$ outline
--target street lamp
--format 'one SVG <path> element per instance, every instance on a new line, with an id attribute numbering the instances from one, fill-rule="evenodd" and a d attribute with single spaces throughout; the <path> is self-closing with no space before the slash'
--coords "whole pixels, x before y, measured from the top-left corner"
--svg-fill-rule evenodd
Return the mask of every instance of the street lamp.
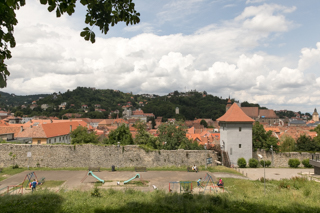
<path id="1" fill-rule="evenodd" d="M 270 150 L 272 154 L 272 168 L 274 166 L 273 159 L 273 146 L 272 144 Z"/>
<path id="2" fill-rule="evenodd" d="M 117 142 L 118 145 L 117 145 L 119 149 L 118 161 L 118 165 L 117 166 L 119 170 L 119 166 L 120 154 L 120 142 Z"/>
<path id="3" fill-rule="evenodd" d="M 265 172 L 265 159 L 264 161 L 264 193 L 266 193 L 266 185 Z M 263 159 L 263 156 L 260 154 L 258 154 L 258 157 L 261 159 Z"/>

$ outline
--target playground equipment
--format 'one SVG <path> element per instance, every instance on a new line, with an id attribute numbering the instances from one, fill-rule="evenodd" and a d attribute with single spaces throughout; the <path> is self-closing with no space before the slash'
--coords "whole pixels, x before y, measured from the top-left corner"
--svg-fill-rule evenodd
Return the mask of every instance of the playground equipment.
<path id="1" fill-rule="evenodd" d="M 29 172 L 25 177 L 22 183 L 18 185 L 11 185 L 1 188 L 0 189 L 0 193 L 1 195 L 8 194 L 23 194 L 24 183 L 25 185 L 26 183 L 25 189 L 27 189 L 28 188 L 30 184 L 33 180 L 34 179 L 38 180 L 36 175 L 35 172 Z M 25 183 L 27 179 L 28 181 L 29 182 Z M 42 178 L 42 181 L 44 181 L 44 178 Z"/>
<path id="2" fill-rule="evenodd" d="M 93 176 L 95 178 L 101 182 L 104 183 L 104 180 L 101 179 L 95 175 L 94 175 L 92 171 L 89 171 L 88 174 L 89 175 Z M 83 182 L 83 181 L 82 180 L 82 182 Z"/>
<path id="3" fill-rule="evenodd" d="M 131 181 L 136 178 L 140 178 L 140 175 L 138 174 L 137 173 L 134 177 L 129 179 L 130 180 L 124 181 L 124 185 L 125 184 Z"/>
<path id="4" fill-rule="evenodd" d="M 204 179 L 200 183 L 199 193 L 205 193 L 207 190 L 211 192 L 212 191 L 217 191 L 218 188 L 222 188 L 224 192 L 224 187 L 220 187 L 214 184 L 213 178 L 207 173 Z M 203 191 L 200 190 L 203 189 Z"/>
<path id="5" fill-rule="evenodd" d="M 179 181 L 175 182 L 169 182 L 169 192 L 174 192 L 187 193 L 191 193 L 193 191 L 193 187 L 192 182 L 188 181 Z"/>
<path id="6" fill-rule="evenodd" d="M 38 180 L 36 175 L 35 172 L 30 172 L 32 173 L 28 173 L 25 177 L 22 183 L 23 185 L 25 183 L 26 179 L 28 179 L 28 183 L 26 185 L 26 189 L 27 189 L 29 185 L 33 180 L 34 179 Z"/>
<path id="7" fill-rule="evenodd" d="M 0 191 L 1 196 L 2 196 L 6 194 L 23 194 L 23 186 L 22 184 L 20 185 L 11 185 L 1 188 Z"/>

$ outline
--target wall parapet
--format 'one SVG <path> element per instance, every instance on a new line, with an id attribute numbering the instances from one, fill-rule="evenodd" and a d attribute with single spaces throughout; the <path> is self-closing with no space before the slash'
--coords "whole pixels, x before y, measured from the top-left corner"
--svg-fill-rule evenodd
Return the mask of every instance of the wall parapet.
<path id="1" fill-rule="evenodd" d="M 305 152 L 281 152 L 275 153 L 277 152 L 273 151 L 273 167 L 289 167 L 288 163 L 289 159 L 297 158 L 301 161 L 300 167 L 303 167 L 302 162 L 305 159 L 311 159 L 313 153 Z M 253 158 L 254 158 L 260 161 L 261 160 L 258 156 L 258 154 L 261 154 L 263 156 L 263 160 L 270 160 L 272 163 L 272 152 L 270 151 L 260 150 L 255 151 L 257 152 L 253 152 Z"/>
<path id="2" fill-rule="evenodd" d="M 80 145 L 39 145 L 17 144 L 0 144 L 0 167 L 7 167 L 12 166 L 13 162 L 9 153 L 11 152 L 16 155 L 15 163 L 22 167 L 36 167 L 39 162 L 40 167 L 57 168 L 81 167 L 98 166 L 105 168 L 110 168 L 113 164 L 117 167 L 130 167 L 141 166 L 150 167 L 173 166 L 178 166 L 205 165 L 207 157 L 213 157 L 213 162 L 218 159 L 216 153 L 212 150 L 166 150 L 146 151 L 136 145 L 129 145 L 119 147 L 115 145 L 107 146 L 102 146 L 90 144 Z M 31 152 L 31 158 L 27 157 L 27 152 Z"/>

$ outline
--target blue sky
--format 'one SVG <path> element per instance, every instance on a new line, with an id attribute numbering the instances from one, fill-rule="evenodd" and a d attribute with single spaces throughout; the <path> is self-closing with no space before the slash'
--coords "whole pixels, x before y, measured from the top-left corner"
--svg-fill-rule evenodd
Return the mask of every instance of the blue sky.
<path id="1" fill-rule="evenodd" d="M 176 0 L 150 1 L 134 0 L 137 11 L 141 13 L 141 21 L 138 25 L 128 26 L 122 23 L 110 28 L 108 35 L 103 35 L 95 28 L 97 39 L 95 45 L 85 41 L 79 35 L 84 26 L 85 8 L 77 3 L 76 13 L 72 16 L 65 15 L 57 19 L 54 13 L 50 13 L 37 0 L 30 0 L 17 12 L 18 24 L 15 29 L 17 45 L 12 51 L 13 57 L 7 63 L 11 72 L 7 87 L 2 91 L 23 95 L 28 94 L 61 92 L 81 86 L 87 86 L 103 89 L 118 89 L 124 92 L 166 94 L 175 90 L 183 91 L 195 89 L 226 98 L 230 95 L 237 100 L 253 102 L 272 109 L 287 109 L 311 113 L 320 101 L 320 74 L 319 70 L 320 54 L 320 2 L 316 0 L 303 1 L 297 0 L 286 1 L 256 0 Z"/>

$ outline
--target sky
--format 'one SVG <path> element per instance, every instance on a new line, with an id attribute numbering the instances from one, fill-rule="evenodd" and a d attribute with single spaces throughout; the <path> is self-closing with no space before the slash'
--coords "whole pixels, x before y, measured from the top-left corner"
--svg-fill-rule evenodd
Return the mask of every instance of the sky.
<path id="1" fill-rule="evenodd" d="M 141 15 L 139 24 L 126 26 L 123 22 L 111 28 L 107 35 L 102 34 L 97 27 L 93 28 L 96 34 L 96 42 L 92 44 L 80 37 L 80 33 L 86 25 L 84 21 L 87 9 L 78 2 L 75 15 L 70 16 L 66 14 L 57 19 L 54 12 L 48 12 L 47 7 L 34 0 L 27 0 L 25 6 L 16 11 L 18 22 L 14 32 L 17 44 L 15 48 L 11 49 L 13 58 L 6 62 L 11 73 L 8 79 L 8 86 L 1 91 L 21 95 L 51 93 L 72 90 L 79 86 L 101 89 L 115 89 L 136 94 L 149 93 L 163 95 L 176 90 L 183 92 L 191 90 L 204 91 L 210 94 L 224 98 L 231 97 L 241 102 L 246 101 L 276 110 L 285 109 L 304 112 L 313 112 L 314 108 L 319 108 L 320 98 L 320 7 L 320 1 L 316 0 L 301 1 L 297 0 L 170 0 L 133 0 L 136 9 Z"/>

